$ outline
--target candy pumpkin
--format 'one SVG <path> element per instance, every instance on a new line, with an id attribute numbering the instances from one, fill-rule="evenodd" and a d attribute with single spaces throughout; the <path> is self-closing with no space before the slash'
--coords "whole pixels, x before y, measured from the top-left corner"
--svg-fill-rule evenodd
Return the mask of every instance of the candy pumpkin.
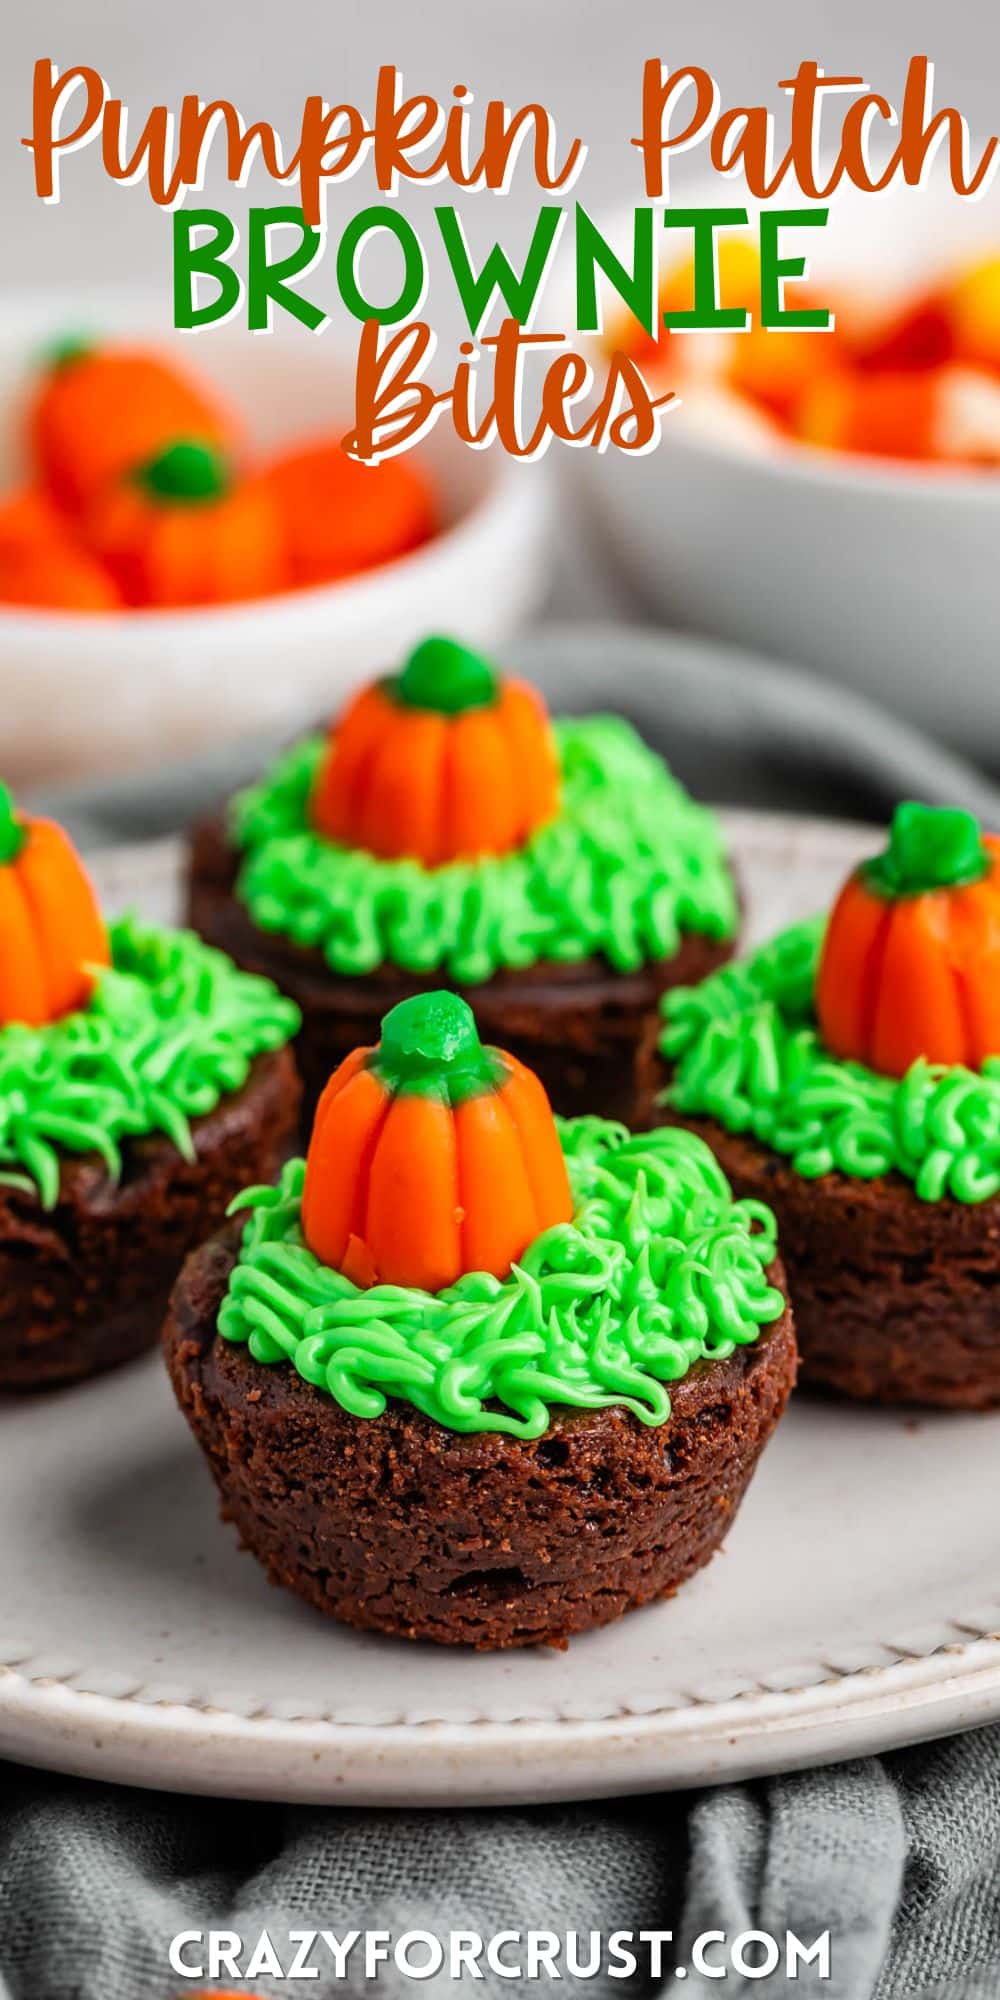
<path id="1" fill-rule="evenodd" d="M 370 684 L 351 702 L 332 733 L 311 801 L 312 823 L 328 838 L 386 858 L 408 856 L 431 868 L 462 858 L 502 853 L 523 844 L 559 807 L 559 768 L 554 742 L 542 699 L 523 681 L 497 677 L 484 658 L 449 639 L 432 637 L 416 648 L 397 677 Z"/>
<path id="2" fill-rule="evenodd" d="M 67 534 L 65 519 L 45 490 L 30 484 L 7 493 L 0 502 L 0 555 L 46 544 L 55 537 Z"/>
<path id="3" fill-rule="evenodd" d="M 566 1166 L 546 1094 L 536 1076 L 509 1054 L 481 1045 L 470 1007 L 454 993 L 433 992 L 401 1002 L 384 1018 L 378 1046 L 356 1050 L 334 1073 L 319 1102 L 307 1162 L 302 1207 L 304 1239 L 317 1257 L 364 1288 L 382 1282 L 439 1291 L 472 1270 L 503 1278 L 534 1237 L 573 1214 Z"/>
<path id="4" fill-rule="evenodd" d="M 984 834 L 969 813 L 908 803 L 896 808 L 887 849 L 854 872 L 839 894 L 828 924 L 817 977 L 816 1010 L 822 1038 L 835 1055 L 859 1061 L 884 1074 L 899 1077 L 920 1057 L 934 1064 L 979 1067 L 989 1055 L 1000 1055 L 1000 838 Z"/>
<path id="5" fill-rule="evenodd" d="M 217 604 L 260 597 L 285 587 L 287 579 L 281 531 L 274 500 L 259 480 L 234 481 L 218 451 L 198 441 L 186 438 L 175 442 L 98 499 L 86 520 L 89 543 L 107 566 L 129 605 L 159 607 Z"/>
<path id="6" fill-rule="evenodd" d="M 311 586 L 356 574 L 403 555 L 428 539 L 434 528 L 434 507 L 429 485 L 417 466 L 408 458 L 395 458 L 375 466 L 361 464 L 346 455 L 336 437 L 305 444 L 280 456 L 264 467 L 261 476 L 274 497 L 283 526 L 291 581 L 295 586 Z"/>
<path id="7" fill-rule="evenodd" d="M 121 594 L 113 579 L 94 558 L 67 539 L 55 539 L 47 546 L 36 544 L 15 548 L 0 546 L 0 603 L 35 609 L 82 612 L 107 612 L 119 609 L 122 604 Z"/>
<path id="8" fill-rule="evenodd" d="M 101 564 L 76 541 L 65 518 L 41 489 L 27 488 L 13 493 L 0 503 L 0 602 L 27 607 L 88 611 L 114 610 L 122 604 L 119 590 Z"/>
<path id="9" fill-rule="evenodd" d="M 37 1028 L 87 1003 L 93 986 L 93 968 L 109 964 L 108 939 L 91 884 L 67 835 L 55 823 L 16 815 L 9 791 L 0 785 L 0 1026 L 18 1022 Z"/>
<path id="10" fill-rule="evenodd" d="M 137 466 L 150 460 L 177 438 L 196 437 L 221 449 L 232 449 L 237 430 L 228 413 L 183 372 L 159 354 L 140 348 L 101 347 L 67 340 L 53 351 L 30 417 L 33 451 L 43 480 L 63 507 L 77 511 Z"/>

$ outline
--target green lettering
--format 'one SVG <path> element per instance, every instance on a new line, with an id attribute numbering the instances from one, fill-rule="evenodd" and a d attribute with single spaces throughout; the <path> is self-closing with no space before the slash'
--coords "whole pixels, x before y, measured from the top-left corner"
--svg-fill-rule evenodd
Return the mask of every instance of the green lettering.
<path id="1" fill-rule="evenodd" d="M 738 208 L 667 208 L 662 219 L 666 228 L 689 228 L 693 231 L 694 281 L 694 304 L 691 310 L 663 313 L 663 324 L 670 330 L 681 328 L 746 330 L 750 323 L 750 316 L 744 308 L 723 309 L 718 301 L 715 230 L 723 226 L 746 226 L 748 219 L 747 210 Z"/>
<path id="2" fill-rule="evenodd" d="M 491 248 L 478 275 L 473 271 L 462 225 L 453 207 L 436 208 L 436 219 L 470 330 L 475 337 L 486 319 L 495 291 L 499 291 L 508 313 L 522 328 L 528 324 L 548 264 L 565 219 L 563 210 L 555 204 L 541 207 L 521 274 L 516 273 L 499 243 Z"/>
<path id="3" fill-rule="evenodd" d="M 305 223 L 301 207 L 280 206 L 271 208 L 251 208 L 249 215 L 248 263 L 248 326 L 251 331 L 268 331 L 272 324 L 272 307 L 287 313 L 314 332 L 324 324 L 327 316 L 321 309 L 292 289 L 288 281 L 311 267 L 321 253 L 323 237 L 321 230 Z M 300 240 L 286 256 L 272 261 L 268 250 L 271 231 L 289 227 L 298 228 Z"/>
<path id="4" fill-rule="evenodd" d="M 239 308 L 243 290 L 241 279 L 227 261 L 238 241 L 236 225 L 225 213 L 211 209 L 175 210 L 173 218 L 173 298 L 175 327 L 188 330 L 226 320 Z M 195 302 L 195 281 L 200 275 L 213 279 L 219 288 L 209 304 L 198 307 Z M 193 241 L 196 231 L 209 228 L 214 233 L 205 241 L 197 244 Z"/>
<path id="5" fill-rule="evenodd" d="M 415 313 L 423 297 L 426 283 L 426 261 L 420 240 L 412 226 L 390 205 L 375 205 L 365 209 L 352 218 L 339 241 L 336 269 L 337 281 L 343 303 L 352 316 L 363 322 L 373 319 L 384 325 L 405 320 Z M 404 263 L 402 283 L 396 299 L 387 305 L 377 305 L 366 297 L 360 288 L 357 272 L 358 258 L 364 239 L 380 230 L 385 230 L 395 236 L 401 247 Z"/>
<path id="6" fill-rule="evenodd" d="M 653 335 L 655 308 L 652 208 L 637 208 L 634 213 L 631 269 L 619 260 L 582 206 L 577 203 L 575 212 L 576 230 L 576 322 L 578 331 L 592 333 L 600 330 L 597 297 L 596 273 L 599 268 L 629 311 L 649 335 Z"/>
<path id="7" fill-rule="evenodd" d="M 786 309 L 782 302 L 782 289 L 784 280 L 802 278 L 806 271 L 806 257 L 781 258 L 778 253 L 778 232 L 784 226 L 823 227 L 827 221 L 830 209 L 805 208 L 796 210 L 762 210 L 760 217 L 761 283 L 761 323 L 764 328 L 829 330 L 831 323 L 831 312 L 822 308 Z"/>

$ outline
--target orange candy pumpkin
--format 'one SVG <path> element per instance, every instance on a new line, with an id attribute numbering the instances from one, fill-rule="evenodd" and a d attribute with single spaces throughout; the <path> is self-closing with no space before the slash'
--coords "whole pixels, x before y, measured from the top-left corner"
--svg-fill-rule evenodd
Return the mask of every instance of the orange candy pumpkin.
<path id="1" fill-rule="evenodd" d="M 306 443 L 273 460 L 260 474 L 276 501 L 284 530 L 291 583 L 296 586 L 311 586 L 341 579 L 400 557 L 426 541 L 435 528 L 432 496 L 426 479 L 409 458 L 395 458 L 373 467 L 348 458 L 337 438 Z"/>
<path id="2" fill-rule="evenodd" d="M 886 851 L 854 872 L 839 894 L 829 921 L 817 976 L 816 1009 L 822 1038 L 836 1056 L 861 1062 L 886 1075 L 901 1077 L 919 1057 L 933 1064 L 979 1067 L 989 1055 L 1000 1055 L 1000 838 L 984 834 L 969 813 L 907 803 L 896 808 Z"/>
<path id="3" fill-rule="evenodd" d="M 40 1027 L 87 1003 L 93 987 L 93 968 L 109 964 L 108 939 L 91 884 L 67 835 L 53 822 L 16 816 L 9 792 L 0 785 L 0 1026 L 16 1023 Z"/>
<path id="4" fill-rule="evenodd" d="M 234 483 L 217 451 L 197 440 L 178 440 L 97 500 L 87 519 L 88 540 L 114 578 L 127 603 L 142 608 L 218 604 L 256 598 L 282 589 L 287 581 L 282 534 L 274 499 L 258 479 Z"/>
<path id="5" fill-rule="evenodd" d="M 66 534 L 65 519 L 45 490 L 32 484 L 7 493 L 0 501 L 0 555 L 48 544 L 54 537 Z"/>
<path id="6" fill-rule="evenodd" d="M 229 415 L 184 372 L 163 357 L 146 349 L 92 346 L 69 340 L 56 350 L 37 394 L 30 420 L 33 449 L 42 478 L 62 507 L 76 511 L 179 438 L 196 437 L 221 449 L 232 449 L 236 428 Z"/>
<path id="7" fill-rule="evenodd" d="M 320 1099 L 308 1154 L 302 1205 L 304 1240 L 320 1260 L 364 1287 L 386 1282 L 438 1292 L 469 1271 L 487 1272 L 502 1279 L 535 1236 L 572 1216 L 572 1201 L 565 1162 L 546 1093 L 536 1076 L 508 1053 L 481 1046 L 470 1007 L 454 993 L 433 992 L 403 1001 L 385 1017 L 378 1047 L 356 1050 L 336 1070 Z"/>
<path id="8" fill-rule="evenodd" d="M 431 868 L 463 858 L 503 853 L 521 845 L 559 809 L 559 766 L 551 730 L 542 698 L 520 679 L 498 678 L 483 658 L 449 639 L 431 638 L 416 648 L 397 677 L 371 684 L 352 701 L 332 733 L 311 801 L 312 822 L 326 838 L 387 858 L 410 857 Z"/>
<path id="9" fill-rule="evenodd" d="M 99 563 L 67 539 L 55 539 L 48 545 L 29 545 L 16 549 L 0 547 L 0 603 L 35 609 L 81 612 L 105 612 L 118 610 L 122 603 L 121 593 L 112 578 Z"/>
<path id="10" fill-rule="evenodd" d="M 82 611 L 105 611 L 117 609 L 121 603 L 120 591 L 102 565 L 75 540 L 65 518 L 41 489 L 25 488 L 0 501 L 0 603 L 36 608 Z"/>

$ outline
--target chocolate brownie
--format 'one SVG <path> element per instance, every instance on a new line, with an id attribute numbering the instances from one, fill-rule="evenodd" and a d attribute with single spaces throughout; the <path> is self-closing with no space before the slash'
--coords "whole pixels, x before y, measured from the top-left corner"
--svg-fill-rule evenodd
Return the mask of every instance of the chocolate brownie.
<path id="1" fill-rule="evenodd" d="M 796 1349 L 790 1310 L 726 1360 L 698 1364 L 671 1388 L 672 1416 L 660 1427 L 646 1426 L 621 1407 L 584 1412 L 562 1408 L 539 1439 L 451 1431 L 408 1405 L 390 1400 L 382 1416 L 363 1422 L 317 1392 L 287 1365 L 264 1367 L 216 1333 L 217 1318 L 235 1259 L 239 1233 L 232 1227 L 189 1258 L 175 1288 L 164 1333 L 167 1363 L 178 1401 L 209 1460 L 226 1517 L 272 1578 L 342 1622 L 399 1636 L 490 1650 L 542 1642 L 561 1648 L 571 1636 L 673 1592 L 715 1552 L 730 1526 L 761 1452 L 783 1410 L 795 1377 Z"/>
<path id="2" fill-rule="evenodd" d="M 714 1120 L 676 1116 L 655 1102 L 668 1077 L 653 1031 L 648 1034 L 638 1057 L 637 1122 L 641 1130 L 676 1123 L 702 1136 L 716 1155 L 737 1196 L 765 1202 L 777 1217 L 779 1241 L 793 1301 L 803 1381 L 859 1399 L 960 1408 L 1000 1406 L 1000 1196 L 975 1205 L 952 1200 L 924 1201 L 897 1172 L 867 1180 L 835 1172 L 813 1179 L 796 1172 L 790 1161 L 748 1136 L 730 1133 Z"/>
<path id="3" fill-rule="evenodd" d="M 300 1088 L 288 1047 L 256 1057 L 243 1088 L 223 1097 L 212 1112 L 191 1122 L 194 1157 L 188 1161 L 162 1133 L 135 1138 L 123 1145 L 124 1174 L 116 1182 L 96 1154 L 63 1155 L 57 1202 L 47 1211 L 32 1191 L 0 1185 L 0 1389 L 25 1390 L 61 1384 L 104 1370 L 143 1351 L 156 1341 L 171 1286 L 186 1253 L 219 1225 L 233 1196 L 246 1185 L 276 1175 L 297 1124 Z"/>
<path id="4" fill-rule="evenodd" d="M 603 959 L 540 963 L 519 971 L 503 969 L 476 987 L 454 987 L 474 1006 L 484 1040 L 501 1044 L 538 1074 L 556 1111 L 565 1116 L 595 1114 L 628 1122 L 632 1105 L 634 1048 L 662 993 L 675 985 L 693 985 L 731 957 L 735 944 L 688 932 L 672 959 L 648 963 L 635 972 L 618 973 Z M 319 1094 L 333 1070 L 356 1046 L 375 1044 L 382 1016 L 398 1001 L 441 986 L 440 970 L 420 977 L 387 963 L 363 979 L 340 976 L 330 970 L 320 950 L 301 948 L 280 934 L 259 929 L 234 891 L 241 858 L 227 839 L 222 817 L 199 824 L 193 836 L 187 903 L 188 922 L 204 939 L 225 951 L 241 968 L 268 976 L 299 1006 L 304 1020 L 295 1049 L 304 1087 L 303 1117 L 309 1122 Z"/>

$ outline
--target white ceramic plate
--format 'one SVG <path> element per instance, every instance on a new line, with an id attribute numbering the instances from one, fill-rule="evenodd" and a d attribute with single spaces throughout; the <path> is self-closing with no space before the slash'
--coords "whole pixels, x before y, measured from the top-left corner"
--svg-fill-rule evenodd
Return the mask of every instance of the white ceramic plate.
<path id="1" fill-rule="evenodd" d="M 79 1774 L 206 1793 L 348 1803 L 526 1802 L 706 1783 L 871 1752 L 1000 1716 L 1000 1581 L 996 1503 L 1000 1416 L 913 1416 L 796 1400 L 771 1445 L 723 1554 L 670 1601 L 574 1642 L 566 1654 L 538 1651 L 482 1657 L 351 1634 L 273 1588 L 219 1520 L 208 1476 L 155 1357 L 113 1376 L 55 1396 L 0 1405 L 0 1754 Z M 867 842 L 858 829 L 734 813 L 730 827 L 744 867 L 757 936 L 819 904 Z M 105 857 L 98 872 L 108 902 L 136 901 L 164 916 L 172 909 L 176 853 L 160 846 Z"/>

